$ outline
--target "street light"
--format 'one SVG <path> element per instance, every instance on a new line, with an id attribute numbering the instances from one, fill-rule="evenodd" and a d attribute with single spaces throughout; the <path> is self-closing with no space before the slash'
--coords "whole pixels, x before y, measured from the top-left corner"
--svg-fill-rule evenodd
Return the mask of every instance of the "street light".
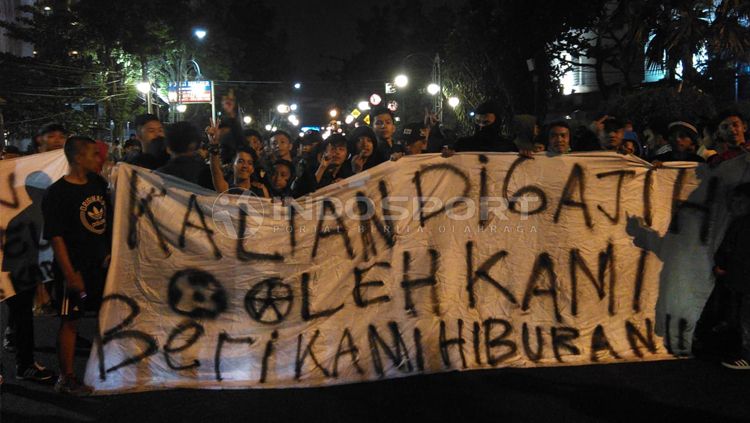
<path id="1" fill-rule="evenodd" d="M 246 115 L 245 117 L 244 115 L 243 122 L 247 125 L 249 125 L 252 121 L 252 117 L 248 115 Z"/>
<path id="2" fill-rule="evenodd" d="M 290 112 L 290 106 L 282 103 L 277 106 L 277 111 L 282 114 L 286 114 Z"/>
<path id="3" fill-rule="evenodd" d="M 143 81 L 136 84 L 136 89 L 140 92 L 146 96 L 147 108 L 147 113 L 152 113 L 151 87 L 150 82 L 146 81 Z"/>
<path id="4" fill-rule="evenodd" d="M 288 121 L 294 125 L 296 126 L 299 123 L 296 115 L 292 114 L 288 116 Z"/>
<path id="5" fill-rule="evenodd" d="M 407 86 L 408 84 L 408 78 L 406 75 L 400 74 L 395 77 L 394 81 L 395 85 L 399 88 L 403 88 Z"/>
<path id="6" fill-rule="evenodd" d="M 146 81 L 142 82 L 140 82 L 136 84 L 136 86 L 137 90 L 143 94 L 146 94 L 150 92 L 150 83 Z"/>
<path id="7" fill-rule="evenodd" d="M 266 124 L 268 125 L 265 125 L 265 129 L 266 131 L 270 131 L 272 130 L 272 126 L 270 124 Z"/>
<path id="8" fill-rule="evenodd" d="M 194 30 L 194 34 L 199 40 L 203 40 L 207 34 L 207 32 L 205 29 L 199 28 Z"/>
<path id="9" fill-rule="evenodd" d="M 434 83 L 432 83 L 427 86 L 427 91 L 429 94 L 434 96 L 440 92 L 440 86 Z"/>
<path id="10" fill-rule="evenodd" d="M 348 115 L 345 119 L 345 123 L 347 124 L 351 124 L 355 119 L 353 115 Z"/>
<path id="11" fill-rule="evenodd" d="M 294 84 L 294 88 L 296 89 L 300 89 L 302 85 L 300 82 L 298 82 Z"/>
<path id="12" fill-rule="evenodd" d="M 176 111 L 180 113 L 184 113 L 187 109 L 187 105 L 183 104 L 178 104 L 176 107 Z"/>
<path id="13" fill-rule="evenodd" d="M 449 106 L 455 109 L 460 103 L 460 101 L 458 97 L 450 97 L 448 100 L 448 102 Z"/>
<path id="14" fill-rule="evenodd" d="M 291 104 L 290 106 L 290 110 L 292 111 L 296 111 L 298 109 L 298 105 L 296 104 Z"/>
<path id="15" fill-rule="evenodd" d="M 360 101 L 357 106 L 359 110 L 363 111 L 370 110 L 370 106 L 368 102 L 366 101 Z"/>
<path id="16" fill-rule="evenodd" d="M 331 109 L 329 112 L 329 116 L 332 118 L 336 118 L 338 115 L 338 111 L 335 109 Z"/>

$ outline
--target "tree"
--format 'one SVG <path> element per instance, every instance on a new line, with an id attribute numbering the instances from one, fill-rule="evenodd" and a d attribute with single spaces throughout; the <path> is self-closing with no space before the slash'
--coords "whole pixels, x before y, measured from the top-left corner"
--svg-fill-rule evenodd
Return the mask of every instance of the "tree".
<path id="1" fill-rule="evenodd" d="M 183 63 L 196 58 L 202 65 L 203 74 L 209 79 L 224 80 L 282 77 L 284 69 L 283 34 L 272 36 L 273 16 L 269 9 L 256 0 L 250 4 L 236 0 L 195 0 L 188 2 L 183 0 L 108 2 L 93 0 L 80 0 L 75 2 L 62 2 L 48 11 L 39 6 L 22 6 L 19 10 L 22 18 L 15 22 L 0 23 L 10 37 L 26 41 L 34 45 L 36 53 L 33 58 L 2 57 L 3 64 L 13 64 L 0 68 L 0 95 L 9 101 L 4 108 L 8 128 L 19 137 L 33 133 L 40 122 L 47 118 L 68 119 L 80 114 L 74 109 L 82 104 L 93 104 L 95 109 L 102 108 L 103 113 L 79 128 L 85 130 L 87 126 L 107 126 L 113 121 L 117 134 L 124 123 L 143 110 L 143 102 L 139 101 L 134 85 L 144 79 L 153 79 L 157 88 L 166 89 L 168 72 L 163 69 L 175 65 L 164 60 L 179 58 Z M 192 36 L 193 26 L 205 23 L 211 35 L 200 45 Z M 269 92 L 261 92 L 259 96 L 252 90 L 237 90 L 247 94 L 249 104 Z M 34 96 L 27 95 L 27 91 L 34 91 Z"/>
<path id="2" fill-rule="evenodd" d="M 483 100 L 490 98 L 500 101 L 505 110 L 503 118 L 507 121 L 513 114 L 526 113 L 542 116 L 546 113 L 546 106 L 550 97 L 558 92 L 557 84 L 563 65 L 556 65 L 554 59 L 560 56 L 566 47 L 564 43 L 557 42 L 568 37 L 570 33 L 586 28 L 591 20 L 601 9 L 603 1 L 586 1 L 560 2 L 503 0 L 485 1 L 468 1 L 456 16 L 456 22 L 444 47 L 446 62 L 444 80 L 460 91 L 467 107 L 473 107 Z"/>

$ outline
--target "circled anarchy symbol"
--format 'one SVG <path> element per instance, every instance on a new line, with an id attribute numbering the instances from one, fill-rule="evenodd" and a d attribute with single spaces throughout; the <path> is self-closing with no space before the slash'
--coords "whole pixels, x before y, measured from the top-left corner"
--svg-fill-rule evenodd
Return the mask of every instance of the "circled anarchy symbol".
<path id="1" fill-rule="evenodd" d="M 252 319 L 263 324 L 274 324 L 282 322 L 291 311 L 293 302 L 293 293 L 291 287 L 279 278 L 270 278 L 262 281 L 253 286 L 248 292 L 245 297 L 245 306 L 246 310 Z"/>

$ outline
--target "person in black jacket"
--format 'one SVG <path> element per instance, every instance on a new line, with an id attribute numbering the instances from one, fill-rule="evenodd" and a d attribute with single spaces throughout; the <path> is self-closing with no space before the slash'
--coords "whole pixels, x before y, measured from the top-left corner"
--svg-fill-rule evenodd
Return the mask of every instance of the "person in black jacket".
<path id="1" fill-rule="evenodd" d="M 214 189 L 209 166 L 205 162 L 198 154 L 198 147 L 202 141 L 202 136 L 198 128 L 188 122 L 182 121 L 171 125 L 166 129 L 168 151 L 172 157 L 167 164 L 157 169 L 158 172 L 174 176 L 203 187 L 210 190 Z"/>
<path id="2" fill-rule="evenodd" d="M 141 147 L 140 151 L 134 153 L 126 156 L 124 160 L 127 163 L 153 170 L 165 165 L 170 158 L 166 150 L 166 141 L 164 137 L 164 128 L 158 117 L 152 114 L 144 114 L 136 117 L 135 122 L 137 140 L 140 142 Z"/>
<path id="3" fill-rule="evenodd" d="M 349 139 L 349 149 L 352 153 L 352 158 L 351 163 L 353 172 L 358 173 L 369 169 L 387 160 L 382 157 L 380 151 L 376 148 L 377 144 L 377 138 L 373 130 L 367 126 L 360 126 L 353 131 Z"/>
<path id="4" fill-rule="evenodd" d="M 476 126 L 474 135 L 459 139 L 455 144 L 453 150 L 456 152 L 518 152 L 519 150 L 514 141 L 502 136 L 501 131 L 501 123 L 499 119 L 499 107 L 493 102 L 489 101 L 479 105 L 475 111 L 475 120 Z"/>
<path id="5" fill-rule="evenodd" d="M 354 174 L 351 167 L 347 161 L 349 156 L 347 139 L 343 136 L 338 134 L 333 134 L 325 142 L 325 147 L 324 152 L 320 160 L 318 168 L 315 174 L 315 179 L 317 184 L 316 189 L 321 188 L 347 178 Z"/>
<path id="6" fill-rule="evenodd" d="M 734 188 L 732 192 L 733 209 L 738 210 L 740 215 L 733 220 L 729 226 L 721 244 L 714 257 L 715 263 L 714 272 L 717 277 L 717 283 L 723 283 L 735 297 L 736 301 L 731 302 L 737 307 L 734 314 L 737 318 L 741 336 L 741 353 L 739 357 L 733 357 L 721 363 L 725 367 L 738 370 L 750 370 L 750 183 L 743 183 Z"/>

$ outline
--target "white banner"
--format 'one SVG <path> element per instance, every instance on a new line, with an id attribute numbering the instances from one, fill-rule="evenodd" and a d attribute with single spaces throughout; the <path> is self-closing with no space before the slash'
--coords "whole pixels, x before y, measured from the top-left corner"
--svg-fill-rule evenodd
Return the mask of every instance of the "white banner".
<path id="1" fill-rule="evenodd" d="M 52 280 L 52 250 L 49 243 L 42 240 L 43 222 L 41 204 L 46 188 L 67 173 L 68 165 L 62 150 L 13 159 L 0 161 L 0 230 L 2 234 L 0 244 L 0 258 L 2 262 L 2 271 L 0 275 L 0 301 L 8 298 L 23 290 L 35 288 L 38 282 Z"/>
<path id="2" fill-rule="evenodd" d="M 85 381 L 101 393 L 185 387 L 196 388 L 303 387 L 356 382 L 454 370 L 587 364 L 662 359 L 689 352 L 692 330 L 713 283 L 710 274 L 712 252 L 727 215 L 721 211 L 727 187 L 746 177 L 728 163 L 714 176 L 707 168 L 685 163 L 657 170 L 637 158 L 608 153 L 586 153 L 526 160 L 512 154 L 461 154 L 448 159 L 434 155 L 422 155 L 389 162 L 286 206 L 249 196 L 217 195 L 181 181 L 127 165 L 119 167 L 116 197 L 113 256 L 99 322 L 101 337 L 88 362 Z"/>

